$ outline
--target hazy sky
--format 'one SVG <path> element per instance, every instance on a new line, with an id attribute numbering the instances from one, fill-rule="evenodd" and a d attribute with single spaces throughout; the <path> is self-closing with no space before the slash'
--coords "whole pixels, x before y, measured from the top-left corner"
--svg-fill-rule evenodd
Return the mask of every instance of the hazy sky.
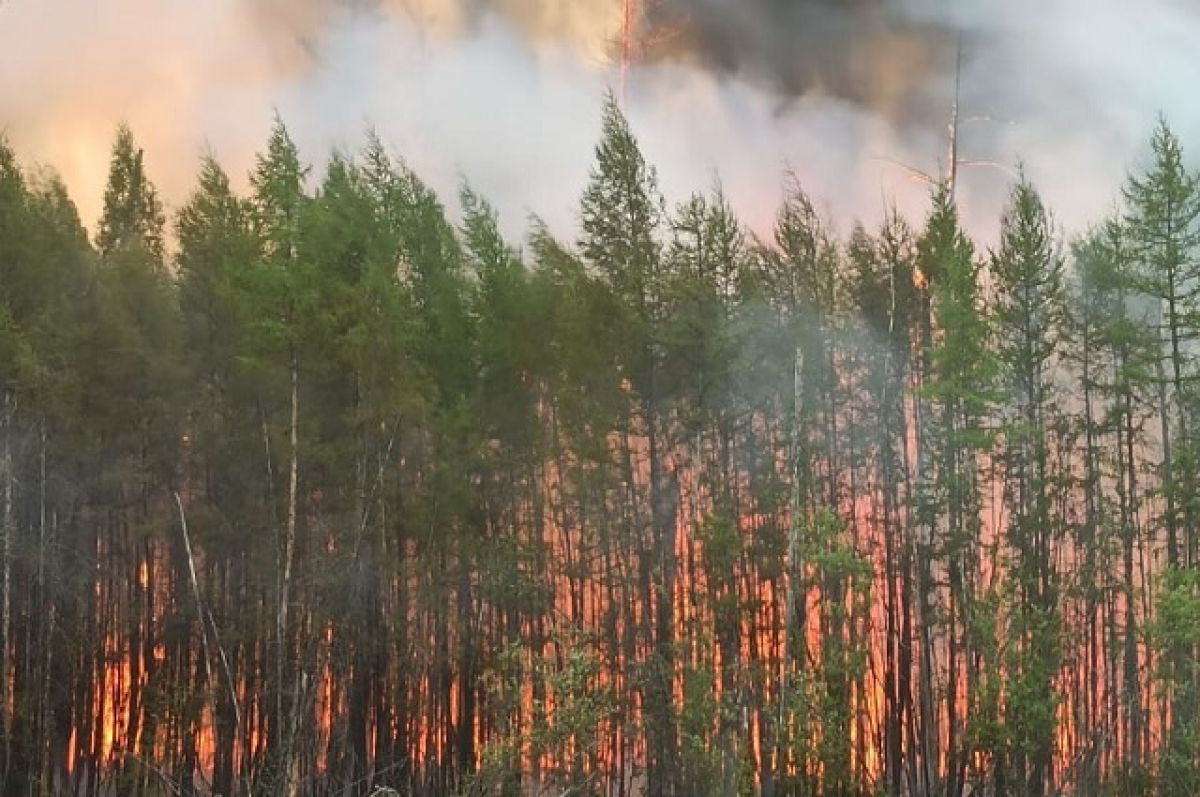
<path id="1" fill-rule="evenodd" d="M 169 207 L 178 206 L 191 188 L 200 152 L 209 145 L 241 183 L 277 109 L 308 157 L 318 168 L 332 147 L 355 148 L 369 123 L 450 201 L 464 176 L 500 207 L 507 231 L 519 235 L 530 212 L 544 216 L 559 233 L 570 236 L 598 131 L 601 96 L 621 79 L 613 58 L 621 27 L 620 0 L 415 0 L 373 3 L 344 0 L 6 0 L 0 3 L 0 123 L 24 160 L 51 164 L 64 174 L 88 223 L 95 219 L 115 125 L 125 118 L 147 151 L 148 166 Z M 1200 80 L 1200 4 L 1170 0 L 719 0 L 647 0 L 638 63 L 628 76 L 626 110 L 672 204 L 720 179 L 745 219 L 759 231 L 769 226 L 787 165 L 844 231 L 856 216 L 873 222 L 889 200 L 920 218 L 926 189 L 891 160 L 936 173 L 945 154 L 945 127 L 953 94 L 955 41 L 963 41 L 962 114 L 993 118 L 963 125 L 963 156 L 1015 164 L 1020 158 L 1067 228 L 1075 230 L 1111 207 L 1126 169 L 1141 162 L 1157 112 L 1165 111 L 1190 151 L 1200 151 L 1200 107 L 1192 96 Z M 964 173 L 961 198 L 971 228 L 986 238 L 994 227 L 1009 175 L 996 169 Z"/>

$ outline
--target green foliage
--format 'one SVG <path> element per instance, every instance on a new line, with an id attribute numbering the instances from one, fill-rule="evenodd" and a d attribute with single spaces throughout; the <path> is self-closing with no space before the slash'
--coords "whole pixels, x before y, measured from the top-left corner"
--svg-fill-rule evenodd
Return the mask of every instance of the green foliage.
<path id="1" fill-rule="evenodd" d="M 1200 582 L 1196 574 L 1200 402 L 1192 353 L 1200 328 L 1200 188 L 1165 122 L 1154 134 L 1149 170 L 1129 180 L 1120 211 L 1063 253 L 1049 210 L 1024 176 L 1014 185 L 995 249 L 982 258 L 963 229 L 948 185 L 937 188 L 922 230 L 890 211 L 879 228 L 839 237 L 790 173 L 771 236 L 758 241 L 741 224 L 719 185 L 668 210 L 629 124 L 610 95 L 581 208 L 578 240 L 568 246 L 535 219 L 521 248 L 506 240 L 495 208 L 466 185 L 451 208 L 376 136 L 311 170 L 277 118 L 241 197 L 213 154 L 205 156 L 166 243 L 164 212 L 128 127 L 118 129 L 94 248 L 60 179 L 24 170 L 0 140 L 0 609 L 0 790 L 35 794 L 38 777 L 85 792 L 198 791 L 221 793 L 570 793 L 733 794 L 1196 793 L 1200 768 Z"/>
<path id="2" fill-rule="evenodd" d="M 664 216 L 654 170 L 646 164 L 633 134 L 613 95 L 609 93 L 604 101 L 601 139 L 595 150 L 595 164 L 581 202 L 581 252 L 590 264 L 599 272 L 641 323 L 648 321 L 659 295 L 658 274 L 660 247 L 656 237 Z"/>
<path id="3" fill-rule="evenodd" d="M 1174 708 L 1195 706 L 1200 698 L 1196 681 L 1192 675 L 1197 669 L 1197 652 L 1200 648 L 1200 572 L 1193 569 L 1170 568 L 1160 576 L 1158 587 L 1158 616 L 1146 628 L 1152 649 L 1159 655 L 1163 696 Z M 1200 722 L 1194 714 L 1175 715 L 1171 735 L 1163 749 L 1159 790 L 1164 795 L 1194 794 L 1200 787 Z M 1182 651 L 1183 661 L 1177 656 Z"/>
<path id="4" fill-rule="evenodd" d="M 118 129 L 114 146 L 96 243 L 101 255 L 109 257 L 122 247 L 133 246 L 144 248 L 154 265 L 162 265 L 164 253 L 163 233 L 165 217 L 156 193 L 145 173 L 143 152 L 135 143 L 130 128 L 123 123 Z"/>
<path id="5" fill-rule="evenodd" d="M 931 398 L 968 417 L 979 418 L 987 408 L 995 369 L 994 360 L 987 348 L 991 334 L 987 317 L 983 312 L 980 282 L 980 264 L 975 260 L 973 246 L 959 226 L 957 210 L 951 201 L 947 189 L 944 185 L 933 195 L 933 207 L 919 245 L 920 268 L 931 285 L 933 312 L 942 335 L 931 351 L 934 379 L 928 389 Z M 964 428 L 961 442 L 980 449 L 986 445 L 986 438 L 971 434 L 975 430 Z"/>
<path id="6" fill-rule="evenodd" d="M 561 775 L 564 787 L 594 791 L 595 787 L 589 785 L 596 779 L 600 732 L 615 710 L 614 696 L 600 683 L 601 663 L 585 639 L 566 637 L 557 643 L 558 653 L 554 660 L 544 659 L 539 667 L 546 680 L 548 694 L 552 696 L 552 702 L 543 701 L 534 705 L 532 746 L 535 751 L 546 753 L 566 767 Z"/>
<path id="7" fill-rule="evenodd" d="M 815 622 L 821 633 L 815 641 L 806 640 L 807 629 L 797 624 L 790 633 L 798 637 L 795 669 L 789 672 L 773 732 L 779 740 L 781 755 L 797 769 L 793 780 L 784 780 L 799 793 L 854 793 L 865 788 L 858 769 L 852 766 L 853 713 L 851 691 L 862 688 L 868 665 L 868 642 L 862 633 L 869 611 L 873 568 L 869 559 L 856 550 L 843 520 L 824 507 L 802 526 L 797 571 L 792 573 L 803 602 L 811 592 L 820 595 Z"/>
<path id="8" fill-rule="evenodd" d="M 996 298 L 994 310 L 997 333 L 997 357 L 1002 365 L 1011 390 L 1020 391 L 1018 401 L 1044 401 L 1049 387 L 1050 377 L 1047 366 L 1059 347 L 1063 314 L 1063 258 L 1053 236 L 1052 223 L 1040 197 L 1032 186 L 1023 178 L 1013 189 L 1009 206 L 1001 222 L 1001 239 L 999 249 L 993 254 L 991 268 Z"/>
<path id="9" fill-rule="evenodd" d="M 1124 190 L 1127 211 L 1123 221 L 1128 228 L 1133 254 L 1139 266 L 1136 272 L 1136 286 L 1145 293 L 1168 302 L 1175 300 L 1182 301 L 1189 311 L 1199 288 L 1192 281 L 1200 268 L 1192 253 L 1200 243 L 1200 180 L 1184 166 L 1181 143 L 1164 119 L 1160 118 L 1151 141 L 1152 163 L 1144 176 L 1131 175 Z"/>

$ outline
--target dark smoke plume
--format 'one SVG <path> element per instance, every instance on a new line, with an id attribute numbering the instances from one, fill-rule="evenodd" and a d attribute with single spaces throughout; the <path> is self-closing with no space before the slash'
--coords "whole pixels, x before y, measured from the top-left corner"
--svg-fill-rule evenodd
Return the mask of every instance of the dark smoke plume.
<path id="1" fill-rule="evenodd" d="M 368 122 L 443 195 L 452 197 L 465 177 L 500 206 L 511 235 L 521 235 L 527 213 L 539 213 L 568 238 L 577 222 L 574 209 L 599 127 L 600 99 L 608 88 L 626 87 L 625 108 L 671 202 L 712 184 L 716 174 L 746 221 L 759 232 L 770 227 L 781 174 L 788 167 L 840 225 L 877 218 L 891 202 L 919 222 L 929 191 L 905 166 L 934 176 L 946 167 L 946 125 L 955 95 L 956 52 L 961 41 L 962 155 L 1010 167 L 1020 159 L 1067 229 L 1079 229 L 1107 210 L 1122 176 L 1140 157 L 1157 112 L 1165 111 L 1191 156 L 1200 145 L 1200 107 L 1191 100 L 1200 77 L 1200 7 L 1195 0 L 711 0 L 640 0 L 630 67 L 622 70 L 622 0 L 0 0 L 0 126 L 25 160 L 59 167 L 89 222 L 97 216 L 114 128 L 124 119 L 147 150 L 147 166 L 170 206 L 192 189 L 198 154 L 211 146 L 245 190 L 245 176 L 278 110 L 318 172 L 332 147 L 356 148 Z M 1011 174 L 994 169 L 964 172 L 959 197 L 969 224 L 993 231 Z"/>
<path id="2" fill-rule="evenodd" d="M 914 19 L 899 2 L 887 0 L 648 0 L 643 26 L 639 33 L 647 59 L 679 59 L 748 81 L 761 83 L 789 98 L 813 93 L 847 99 L 873 108 L 893 118 L 909 120 L 927 118 L 934 105 L 946 99 L 931 91 L 929 77 L 952 67 L 956 36 L 949 26 Z"/>

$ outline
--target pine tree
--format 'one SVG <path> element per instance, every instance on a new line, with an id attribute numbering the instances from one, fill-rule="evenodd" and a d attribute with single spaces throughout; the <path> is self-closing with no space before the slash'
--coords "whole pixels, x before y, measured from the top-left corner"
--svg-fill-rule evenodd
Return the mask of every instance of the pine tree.
<path id="1" fill-rule="evenodd" d="M 1188 503 L 1187 486 L 1177 483 L 1172 445 L 1189 441 L 1187 419 L 1182 410 L 1188 383 L 1186 345 L 1195 337 L 1194 320 L 1200 289 L 1200 263 L 1195 256 L 1200 240 L 1200 181 L 1184 167 L 1180 142 L 1162 118 L 1151 141 L 1154 163 L 1144 176 L 1130 176 L 1123 195 L 1128 206 L 1124 220 L 1130 251 L 1137 265 L 1131 275 L 1133 289 L 1155 302 L 1154 316 L 1162 344 L 1161 388 L 1162 480 L 1165 499 L 1168 561 L 1171 565 L 1193 562 L 1195 541 L 1190 516 L 1184 515 L 1183 541 L 1180 537 L 1179 505 Z"/>
<path id="2" fill-rule="evenodd" d="M 287 463 L 284 515 L 279 542 L 276 594 L 274 702 L 269 745 L 273 758 L 268 776 L 280 794 L 293 794 L 297 788 L 295 768 L 297 736 L 300 732 L 301 660 L 306 641 L 296 636 L 301 620 L 292 613 L 292 603 L 298 599 L 293 588 L 299 521 L 300 420 L 302 328 L 315 299 L 310 292 L 309 274 L 300 256 L 299 246 L 304 212 L 309 200 L 304 190 L 308 169 L 302 165 L 296 147 L 281 119 L 275 118 L 264 153 L 259 156 L 251 177 L 254 226 L 262 247 L 262 260 L 255 275 L 254 300 L 264 303 L 249 310 L 256 321 L 251 352 L 265 364 L 278 362 L 287 375 L 288 408 L 286 417 Z M 271 444 L 266 413 L 260 402 L 267 460 L 271 459 Z M 274 475 L 268 475 L 270 491 L 274 495 Z"/>
<path id="3" fill-rule="evenodd" d="M 786 696 L 811 678 L 819 682 L 822 673 L 809 671 L 804 663 L 812 661 L 805 630 L 808 625 L 804 551 L 805 533 L 818 527 L 818 514 L 840 509 L 842 457 L 837 430 L 839 424 L 837 370 L 839 352 L 837 317 L 842 291 L 839 253 L 830 232 L 794 176 L 789 174 L 774 233 L 775 248 L 762 253 L 763 280 L 782 319 L 781 330 L 787 343 L 775 356 L 790 358 L 787 389 L 781 391 L 788 409 L 788 458 L 791 495 L 786 510 L 789 521 L 783 633 L 785 641 L 779 668 L 780 696 Z M 792 738 L 791 723 L 780 721 L 780 731 L 787 731 L 776 741 L 775 776 L 787 783 L 787 771 L 795 759 L 800 759 L 800 788 L 820 788 L 819 752 L 806 749 L 810 738 Z M 838 736 L 846 733 L 841 717 L 832 720 Z M 830 773 L 835 778 L 848 778 L 848 771 Z M 778 716 L 789 714 L 781 700 Z"/>
<path id="4" fill-rule="evenodd" d="M 880 529 L 886 579 L 882 596 L 888 632 L 886 637 L 883 736 L 881 742 L 885 763 L 884 784 L 893 793 L 915 786 L 914 772 L 901 753 L 910 741 L 909 718 L 913 710 L 911 683 L 912 667 L 912 625 L 913 537 L 903 511 L 907 502 L 910 466 L 907 445 L 909 434 L 908 390 L 919 299 L 914 276 L 917 255 L 915 233 L 893 209 L 874 238 L 859 226 L 850 237 L 847 254 L 851 272 L 851 295 L 865 335 L 864 423 L 874 425 L 868 449 L 867 485 L 877 481 L 878 503 L 875 520 Z"/>
<path id="5" fill-rule="evenodd" d="M 742 543 L 736 524 L 741 498 L 735 473 L 738 439 L 736 380 L 739 357 L 739 299 L 750 256 L 744 232 L 719 185 L 710 196 L 694 195 L 677 209 L 672 221 L 672 239 L 665 256 L 670 263 L 664 291 L 667 308 L 661 339 L 672 354 L 673 367 L 666 377 L 678 402 L 679 437 L 688 449 L 686 465 L 693 486 L 681 496 L 682 512 L 696 519 L 689 523 L 691 539 L 703 546 L 703 576 L 683 561 L 679 578 L 691 586 L 707 578 L 711 631 L 696 618 L 697 628 L 683 630 L 685 636 L 704 640 L 692 648 L 691 660 L 684 665 L 684 704 L 680 710 L 682 752 L 680 789 L 728 796 L 736 793 L 742 754 L 736 719 L 738 710 L 736 698 L 741 630 L 737 619 L 742 611 L 735 575 Z M 713 688 L 719 687 L 722 698 L 717 700 Z M 711 718 L 716 715 L 715 734 Z"/>
<path id="6" fill-rule="evenodd" d="M 7 786 L 12 773 L 14 711 L 11 693 L 12 650 L 13 556 L 17 534 L 14 500 L 14 491 L 17 479 L 14 456 L 19 388 L 34 367 L 34 355 L 26 333 L 19 324 L 20 309 L 11 305 L 22 298 L 16 290 L 24 286 L 14 284 L 22 276 L 21 267 L 28 258 L 27 241 L 24 234 L 27 223 L 27 199 L 24 178 L 6 141 L 0 137 L 0 265 L 0 278 L 8 289 L 0 305 L 0 361 L 6 364 L 0 375 L 0 394 L 3 404 L 0 416 L 0 493 L 0 655 L 0 733 L 3 737 L 3 759 L 0 763 L 0 785 Z"/>
<path id="7" fill-rule="evenodd" d="M 1060 579 L 1051 554 L 1060 544 L 1065 521 L 1054 514 L 1054 474 L 1050 458 L 1058 397 L 1054 381 L 1055 353 L 1059 349 L 1063 317 L 1063 260 L 1054 237 L 1051 220 L 1035 190 L 1023 177 L 1015 186 L 1001 224 L 1000 245 L 991 258 L 994 298 L 993 308 L 1002 410 L 999 432 L 1003 439 L 998 456 L 1002 468 L 1008 523 L 1005 535 L 1010 552 L 1015 611 L 1010 621 L 1009 694 L 1005 720 L 1013 737 L 1012 764 L 1015 788 L 1031 795 L 1043 795 L 1052 781 L 1056 703 L 1053 681 L 1059 666 L 1061 615 L 1058 596 Z"/>
<path id="8" fill-rule="evenodd" d="M 88 422 L 86 479 L 92 486 L 88 503 L 106 519 L 88 529 L 95 538 L 88 555 L 96 562 L 117 556 L 123 567 L 106 569 L 95 590 L 96 612 L 85 632 L 100 654 L 86 662 L 100 685 L 105 666 L 103 629 L 117 623 L 127 633 L 107 655 L 127 665 L 133 685 L 123 705 L 111 705 L 112 718 L 123 730 L 113 741 L 131 753 L 116 767 L 121 788 L 140 789 L 150 776 L 132 757 L 151 758 L 161 732 L 164 668 L 153 653 L 163 638 L 153 619 L 174 610 L 154 587 L 159 580 L 169 580 L 171 574 L 155 560 L 157 525 L 153 522 L 168 499 L 178 460 L 182 407 L 182 332 L 174 288 L 163 262 L 163 216 L 154 188 L 143 171 L 141 155 L 126 127 L 120 127 L 115 141 L 97 241 L 101 260 L 90 278 L 80 315 L 84 330 L 78 341 L 82 380 L 87 386 L 77 409 Z"/>
<path id="9" fill-rule="evenodd" d="M 1139 587 L 1139 574 L 1149 554 L 1143 519 L 1149 491 L 1145 479 L 1147 446 L 1145 426 L 1153 416 L 1155 337 L 1146 324 L 1144 303 L 1137 301 L 1131 290 L 1131 258 L 1125 230 L 1118 220 L 1111 219 L 1084 238 L 1075 250 L 1082 295 L 1081 319 L 1092 331 L 1095 369 L 1085 388 L 1092 392 L 1099 407 L 1090 445 L 1110 451 L 1111 482 L 1116 496 L 1116 506 L 1111 508 L 1120 548 L 1120 574 L 1114 589 L 1123 626 L 1110 632 L 1120 652 L 1120 709 L 1115 720 L 1125 744 L 1120 752 L 1122 765 L 1119 777 L 1132 786 L 1140 787 L 1149 771 L 1148 696 L 1140 674 L 1143 628 L 1148 613 L 1138 600 L 1146 594 Z M 1098 451 L 1091 455 L 1092 469 L 1103 479 L 1103 462 Z M 1110 511 L 1107 503 L 1098 504 L 1097 513 Z M 1112 443 L 1100 442 L 1110 434 Z"/>
<path id="10" fill-rule="evenodd" d="M 1155 369 L 1158 384 L 1161 449 L 1161 487 L 1165 505 L 1163 521 L 1167 533 L 1167 567 L 1195 567 L 1199 554 L 1196 525 L 1193 444 L 1186 408 L 1195 374 L 1189 372 L 1188 344 L 1197 337 L 1195 318 L 1200 297 L 1200 260 L 1196 259 L 1200 238 L 1200 179 L 1184 167 L 1180 142 L 1162 118 L 1151 141 L 1154 162 L 1144 177 L 1131 176 L 1123 194 L 1127 205 L 1125 224 L 1131 252 L 1136 264 L 1133 274 L 1133 289 L 1153 303 L 1148 320 L 1157 330 L 1160 343 Z M 1200 747 L 1191 737 L 1200 737 L 1193 720 L 1200 705 L 1194 684 L 1196 648 L 1182 640 L 1169 652 L 1173 724 L 1168 744 L 1173 762 L 1182 758 L 1194 764 Z M 1171 787 L 1186 793 L 1191 787 L 1184 781 Z M 1184 756 L 1178 746 L 1184 745 L 1192 751 Z"/>
<path id="11" fill-rule="evenodd" d="M 110 256 L 122 246 L 140 245 L 156 263 L 162 264 L 164 253 L 163 231 L 165 218 L 155 190 L 146 176 L 143 151 L 135 143 L 130 128 L 122 123 L 117 131 L 104 198 L 103 210 L 96 241 L 97 246 L 102 256 Z"/>
<path id="12" fill-rule="evenodd" d="M 602 276 L 618 302 L 622 320 L 628 330 L 622 342 L 625 355 L 624 368 L 637 400 L 636 419 L 631 418 L 631 429 L 644 437 L 650 469 L 645 498 L 650 519 L 649 537 L 641 567 L 651 571 L 642 576 L 643 600 L 653 607 L 653 648 L 648 658 L 644 687 L 647 716 L 649 793 L 654 797 L 675 794 L 677 776 L 675 719 L 672 704 L 674 661 L 674 610 L 677 489 L 666 461 L 670 449 L 668 397 L 663 378 L 664 352 L 658 335 L 663 312 L 663 264 L 659 235 L 664 216 L 653 169 L 647 165 L 615 98 L 609 93 L 604 103 L 602 133 L 595 155 L 595 164 L 581 202 L 581 252 L 588 263 Z M 632 473 L 634 451 L 625 451 L 623 457 Z"/>
<path id="13" fill-rule="evenodd" d="M 254 542 L 265 534 L 245 534 L 234 528 L 234 517 L 241 529 L 271 533 L 252 520 L 260 512 L 261 446 L 252 385 L 241 362 L 254 353 L 249 346 L 252 274 L 259 253 L 248 204 L 233 194 L 226 174 L 211 154 L 202 159 L 197 187 L 176 218 L 175 231 L 179 249 L 176 259 L 181 310 L 187 335 L 190 382 L 193 386 L 186 431 L 186 458 L 198 474 L 185 493 L 192 537 L 216 568 L 248 578 L 241 570 L 246 557 L 257 562 L 263 554 Z M 228 668 L 228 656 L 243 653 L 238 647 L 229 655 L 222 648 L 205 654 L 224 659 L 204 662 L 200 693 L 213 699 L 212 714 L 215 727 L 214 786 L 223 793 L 236 793 L 242 786 L 245 765 L 237 766 L 239 740 L 246 720 Z M 245 615 L 240 617 L 235 605 L 250 598 L 235 591 L 209 597 L 208 618 L 197 608 L 198 637 L 204 639 L 210 625 L 228 639 L 255 633 Z M 202 700 L 192 700 L 180 734 L 189 739 L 198 733 L 204 716 Z M 199 754 L 192 742 L 185 753 L 185 762 L 194 762 Z M 194 763 L 185 763 L 184 785 L 191 782 Z"/>
<path id="14" fill-rule="evenodd" d="M 922 568 L 918 580 L 924 638 L 921 669 L 925 734 L 939 735 L 936 713 L 943 710 L 947 741 L 940 770 L 945 773 L 945 784 L 934 786 L 934 791 L 956 794 L 971 762 L 964 721 L 978 711 L 976 696 L 981 651 L 986 641 L 973 638 L 977 631 L 976 603 L 982 592 L 980 580 L 982 525 L 981 458 L 990 447 L 990 434 L 984 422 L 992 399 L 990 392 L 994 368 L 987 346 L 990 333 L 982 305 L 979 272 L 972 245 L 959 226 L 957 211 L 944 184 L 934 193 L 933 206 L 919 246 L 921 270 L 928 281 L 930 314 L 925 331 L 928 347 L 922 391 L 928 403 L 920 416 L 918 477 L 920 483 L 916 512 L 920 529 L 916 557 Z M 934 635 L 941 635 L 947 671 L 942 708 L 935 706 L 935 685 L 931 682 L 936 661 Z M 945 595 L 937 596 L 936 580 L 946 579 Z M 960 690 L 965 696 L 966 716 L 959 710 Z"/>

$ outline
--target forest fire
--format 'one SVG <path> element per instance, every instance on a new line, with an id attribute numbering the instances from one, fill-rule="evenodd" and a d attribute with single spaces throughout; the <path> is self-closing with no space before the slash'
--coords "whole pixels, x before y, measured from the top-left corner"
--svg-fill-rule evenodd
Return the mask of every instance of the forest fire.
<path id="1" fill-rule="evenodd" d="M 0 4 L 0 112 L 14 133 L 0 137 L 0 793 L 206 797 L 409 794 L 436 797 L 610 797 L 1200 793 L 1200 530 L 1195 343 L 1200 334 L 1200 183 L 1188 166 L 1191 147 L 1161 118 L 1139 160 L 1110 143 L 1146 134 L 1104 126 L 1147 116 L 1133 100 L 1106 122 L 1079 81 L 1049 68 L 1080 48 L 1065 31 L 1134 34 L 1100 8 L 1084 26 L 1021 0 L 1003 23 L 986 10 L 899 2 L 615 0 L 432 0 L 372 6 L 227 0 L 194 10 L 123 0 L 87 23 L 16 0 Z M 1106 179 L 1118 205 L 1080 235 L 1060 229 L 1051 206 Z M 376 94 L 408 120 L 347 150 L 340 125 L 374 106 Z M 1033 141 L 1045 141 L 1001 189 L 959 172 Z M 461 181 L 478 170 L 503 209 L 568 211 L 510 236 L 484 195 Z M 1000 114 L 1055 107 L 1054 120 L 977 133 L 965 109 L 994 104 Z M 121 123 L 109 157 L 94 154 L 109 103 L 146 130 L 164 161 Z M 242 99 L 280 108 L 265 142 L 245 143 Z M 1200 35 L 1195 18 L 1149 0 L 1146 27 Z M 180 156 L 207 124 L 225 131 L 231 155 Z M 108 170 L 89 231 L 71 197 Z M 126 75 L 130 33 L 153 28 L 141 77 Z M 1139 82 L 1106 63 L 1091 65 L 1112 93 Z M 921 179 L 887 184 L 878 223 L 880 161 Z M 65 90 L 42 52 L 77 55 Z M 45 78 L 40 99 L 6 77 L 17 72 Z M 1096 163 L 1134 163 L 1121 188 Z M 67 182 L 34 161 L 66 154 Z M 1047 75 L 996 84 L 1019 64 Z M 305 154 L 334 140 L 337 154 L 309 165 Z M 770 222 L 762 198 L 783 182 Z"/>

